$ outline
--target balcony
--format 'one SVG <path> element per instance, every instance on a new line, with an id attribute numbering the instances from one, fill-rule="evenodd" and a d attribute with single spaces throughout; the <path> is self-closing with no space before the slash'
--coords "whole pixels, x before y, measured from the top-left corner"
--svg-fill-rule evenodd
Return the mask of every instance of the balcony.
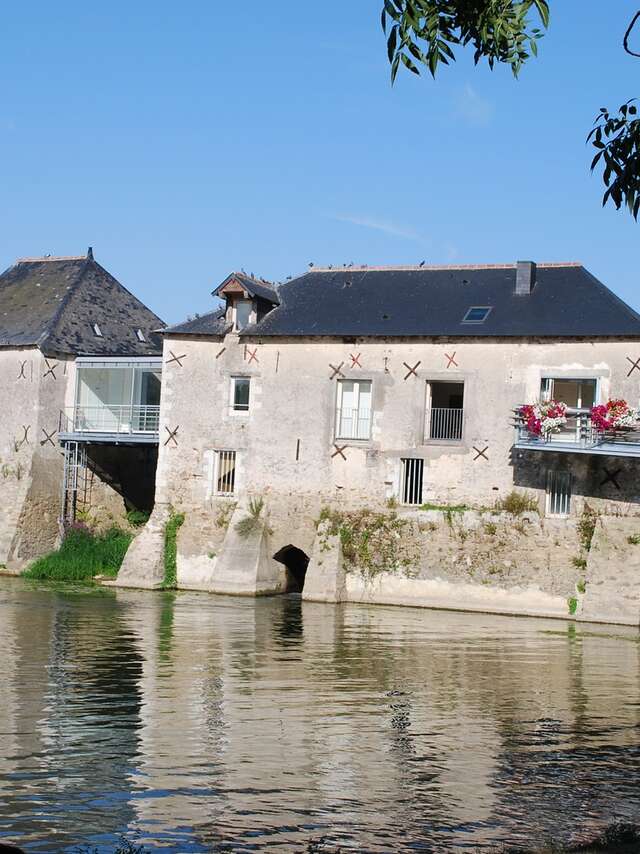
<path id="1" fill-rule="evenodd" d="M 520 406 L 514 412 L 516 435 L 514 448 L 523 450 L 612 456 L 617 457 L 640 457 L 640 429 L 622 428 L 606 432 L 599 432 L 591 423 L 590 410 L 568 408 L 567 413 L 567 423 L 563 425 L 559 431 L 540 436 L 532 434 L 527 430 L 526 425 L 519 412 Z"/>
<path id="2" fill-rule="evenodd" d="M 160 405 L 121 405 L 83 406 L 79 405 L 60 411 L 59 436 L 60 441 L 71 441 L 131 443 L 158 443 Z"/>
<path id="3" fill-rule="evenodd" d="M 432 407 L 426 411 L 425 434 L 425 441 L 439 441 L 458 442 L 462 441 L 463 429 L 464 412 L 463 408 L 450 408 Z"/>

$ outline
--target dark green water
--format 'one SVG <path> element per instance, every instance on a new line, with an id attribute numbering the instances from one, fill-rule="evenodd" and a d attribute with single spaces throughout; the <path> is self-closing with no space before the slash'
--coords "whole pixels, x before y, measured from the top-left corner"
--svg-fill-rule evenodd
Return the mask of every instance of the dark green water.
<path id="1" fill-rule="evenodd" d="M 605 627 L 575 627 L 564 623 L 406 609 L 322 606 L 287 598 L 255 600 L 183 594 L 48 589 L 0 578 L 0 836 L 33 851 L 77 851 L 81 845 L 112 852 L 121 837 L 132 834 L 149 849 L 172 851 L 487 851 L 502 843 L 528 845 L 548 837 L 568 841 L 588 837 L 615 820 L 640 822 L 640 649 L 637 632 Z"/>

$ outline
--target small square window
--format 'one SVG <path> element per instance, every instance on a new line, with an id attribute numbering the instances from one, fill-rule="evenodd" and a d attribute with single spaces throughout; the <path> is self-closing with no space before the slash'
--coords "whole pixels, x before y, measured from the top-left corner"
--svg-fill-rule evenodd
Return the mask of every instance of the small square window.
<path id="1" fill-rule="evenodd" d="M 91 326 L 93 332 L 96 337 L 103 337 L 103 334 L 100 327 L 97 323 L 92 323 Z"/>
<path id="2" fill-rule="evenodd" d="M 249 411 L 250 395 L 250 377 L 234 377 L 232 380 L 232 411 L 245 412 Z"/>
<path id="3" fill-rule="evenodd" d="M 462 321 L 464 323 L 483 323 L 491 312 L 492 307 L 484 306 L 476 306 L 469 308 Z"/>
<path id="4" fill-rule="evenodd" d="M 137 338 L 139 342 L 145 343 L 146 339 L 141 329 L 139 328 L 135 330 L 136 339 Z"/>

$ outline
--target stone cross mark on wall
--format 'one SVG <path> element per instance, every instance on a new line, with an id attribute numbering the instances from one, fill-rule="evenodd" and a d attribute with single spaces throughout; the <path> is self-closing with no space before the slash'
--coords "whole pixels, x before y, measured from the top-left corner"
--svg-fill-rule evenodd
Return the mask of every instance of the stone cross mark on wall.
<path id="1" fill-rule="evenodd" d="M 176 437 L 179 429 L 178 425 L 173 431 L 165 425 L 165 429 L 169 435 L 168 436 L 164 443 L 165 446 L 167 446 L 169 442 L 173 441 L 174 445 L 178 447 L 178 441 Z"/>
<path id="2" fill-rule="evenodd" d="M 17 379 L 23 379 L 21 378 L 27 379 L 26 373 L 25 372 L 27 361 L 28 360 L 25 360 L 20 362 L 20 371 L 18 376 Z"/>
<path id="3" fill-rule="evenodd" d="M 622 469 L 618 468 L 611 472 L 605 467 L 604 468 L 605 476 L 600 484 L 601 487 L 611 483 L 614 485 L 616 489 L 620 490 L 621 488 L 617 478 L 620 473 L 621 473 Z"/>
<path id="4" fill-rule="evenodd" d="M 52 364 L 45 358 L 45 363 L 48 370 L 43 374 L 43 378 L 46 378 L 50 373 L 55 381 L 56 378 L 55 370 L 58 366 L 57 361 Z"/>
<path id="5" fill-rule="evenodd" d="M 489 446 L 485 446 L 482 450 L 477 448 L 478 447 L 473 446 L 473 450 L 476 452 L 476 456 L 472 460 L 475 461 L 481 458 L 488 460 L 487 452 Z"/>
<path id="6" fill-rule="evenodd" d="M 351 363 L 351 368 L 357 367 L 362 368 L 362 366 L 360 362 L 361 353 L 356 353 L 358 354 L 348 354 L 350 355 Z"/>
<path id="7" fill-rule="evenodd" d="M 407 368 L 408 372 L 404 377 L 405 382 L 412 375 L 417 377 L 417 369 L 421 363 L 421 359 L 412 367 L 405 362 L 402 364 Z"/>
<path id="8" fill-rule="evenodd" d="M 22 425 L 23 435 L 22 439 L 18 442 L 16 442 L 16 451 L 24 444 L 29 444 L 29 440 L 28 436 L 30 428 L 30 425 Z"/>
<path id="9" fill-rule="evenodd" d="M 456 354 L 455 350 L 452 355 L 445 353 L 445 357 L 448 361 L 446 368 L 449 369 L 452 365 L 456 367 L 460 367 L 459 366 L 455 359 Z"/>
<path id="10" fill-rule="evenodd" d="M 635 369 L 640 371 L 640 358 L 634 361 L 633 359 L 627 356 L 626 358 L 629 363 L 630 361 L 631 367 L 628 372 L 627 377 L 631 375 Z"/>
<path id="11" fill-rule="evenodd" d="M 384 357 L 384 372 L 388 374 L 389 373 L 389 369 L 388 365 L 389 359 L 388 357 Z"/>
<path id="12" fill-rule="evenodd" d="M 259 363 L 257 355 L 257 347 L 252 350 L 249 348 L 245 348 L 245 359 L 248 355 L 248 361 L 249 365 L 253 361 Z"/>
<path id="13" fill-rule="evenodd" d="M 51 433 L 47 432 L 43 427 L 42 432 L 45 438 L 40 441 L 40 445 L 43 446 L 49 443 L 55 448 L 55 443 L 52 438 L 56 435 L 57 431 L 54 429 Z"/>
<path id="14" fill-rule="evenodd" d="M 222 347 L 221 350 L 218 351 L 215 358 L 217 359 L 222 356 L 225 351 L 226 351 L 226 347 Z"/>
<path id="15" fill-rule="evenodd" d="M 182 354 L 178 356 L 172 352 L 174 351 L 168 350 L 172 358 L 168 359 L 166 363 L 168 365 L 175 362 L 182 368 L 182 359 L 186 358 L 186 354 Z"/>
<path id="16" fill-rule="evenodd" d="M 334 453 L 330 455 L 332 459 L 339 455 L 346 461 L 346 456 L 344 452 L 348 445 L 339 446 L 336 444 L 332 445 L 335 449 Z"/>
<path id="17" fill-rule="evenodd" d="M 344 374 L 342 371 L 342 369 L 344 362 L 341 362 L 337 367 L 330 363 L 329 362 L 329 366 L 333 372 L 330 377 L 330 380 L 332 380 L 338 375 L 344 379 Z"/>

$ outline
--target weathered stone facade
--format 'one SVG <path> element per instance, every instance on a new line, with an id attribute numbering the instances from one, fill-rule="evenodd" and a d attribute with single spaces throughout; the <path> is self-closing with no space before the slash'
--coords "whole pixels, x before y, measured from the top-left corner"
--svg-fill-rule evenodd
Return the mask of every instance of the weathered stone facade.
<path id="1" fill-rule="evenodd" d="M 539 397 L 542 376 L 595 378 L 601 401 L 615 395 L 636 403 L 640 395 L 639 372 L 629 372 L 629 357 L 640 355 L 640 342 L 615 340 L 395 339 L 264 339 L 228 333 L 223 337 L 167 335 L 164 358 L 160 448 L 156 500 L 163 513 L 170 504 L 187 517 L 178 539 L 178 586 L 222 592 L 279 592 L 291 582 L 286 567 L 274 561 L 272 556 L 289 543 L 312 557 L 303 594 L 309 598 L 362 600 L 568 617 L 567 603 L 585 577 L 585 570 L 571 561 L 582 559 L 575 525 L 586 503 L 602 514 L 636 514 L 640 497 L 638 460 L 538 451 L 514 451 L 513 409 Z M 481 512 L 454 516 L 453 529 L 443 514 L 400 508 L 401 517 L 418 515 L 418 525 L 435 525 L 434 532 L 421 532 L 415 542 L 420 555 L 409 577 L 380 578 L 373 587 L 358 580 L 355 572 L 338 581 L 338 559 L 330 574 L 319 565 L 316 525 L 323 507 L 346 511 L 367 508 L 388 512 L 388 504 L 401 503 L 400 484 L 402 458 L 424 459 L 423 503 L 438 505 L 467 505 Z M 426 385 L 437 381 L 464 382 L 464 428 L 459 442 L 425 440 Z M 337 383 L 343 379 L 371 380 L 372 408 L 370 440 L 336 439 Z M 573 476 L 571 518 L 544 519 L 548 469 L 570 470 Z M 516 487 L 536 499 L 538 511 L 524 521 L 502 515 L 494 522 L 490 510 Z M 235 451 L 234 496 L 216 496 L 215 452 Z M 265 504 L 251 541 L 238 542 L 235 524 L 250 513 L 249 498 L 261 497 Z M 240 569 L 253 560 L 257 549 L 262 555 L 262 572 L 244 580 L 242 589 L 230 582 L 230 565 Z M 251 378 L 249 410 L 233 411 L 233 377 Z M 136 585 L 135 567 L 126 559 L 126 583 Z M 232 524 L 224 508 L 237 504 Z"/>

